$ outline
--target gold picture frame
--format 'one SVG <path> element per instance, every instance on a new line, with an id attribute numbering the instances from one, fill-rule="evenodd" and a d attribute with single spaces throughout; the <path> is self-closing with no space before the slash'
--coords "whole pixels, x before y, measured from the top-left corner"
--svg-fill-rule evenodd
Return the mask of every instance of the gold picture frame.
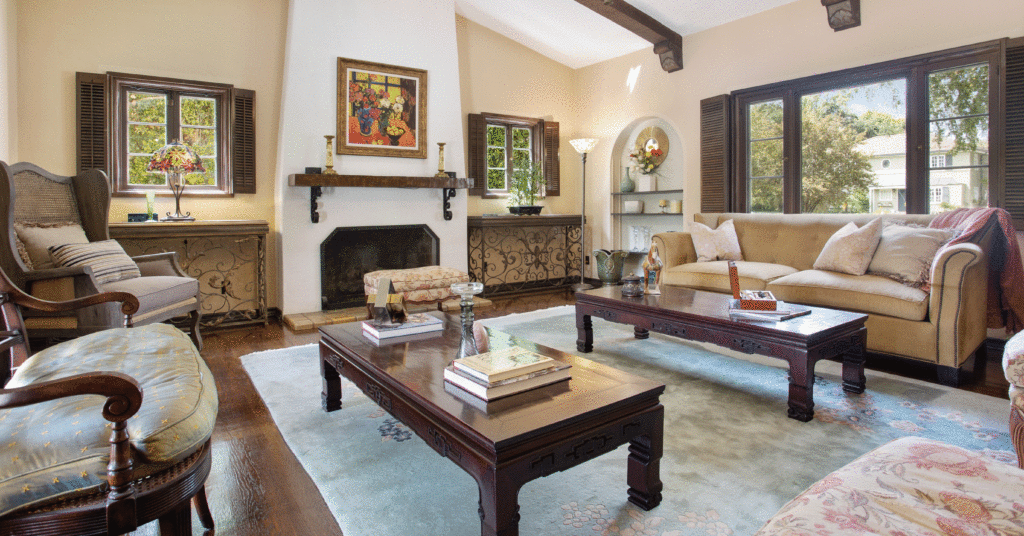
<path id="1" fill-rule="evenodd" d="M 337 113 L 337 154 L 417 158 L 427 158 L 426 135 L 427 70 L 410 68 L 338 57 Z"/>

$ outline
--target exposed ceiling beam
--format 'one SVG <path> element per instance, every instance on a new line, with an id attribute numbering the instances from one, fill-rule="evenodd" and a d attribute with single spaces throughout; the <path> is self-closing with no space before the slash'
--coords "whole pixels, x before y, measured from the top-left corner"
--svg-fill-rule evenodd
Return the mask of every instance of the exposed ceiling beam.
<path id="1" fill-rule="evenodd" d="M 674 72 L 683 68 L 682 55 L 682 37 L 657 20 L 622 0 L 575 0 L 581 4 L 636 34 L 654 45 L 653 52 L 659 55 L 662 67 L 666 72 Z"/>

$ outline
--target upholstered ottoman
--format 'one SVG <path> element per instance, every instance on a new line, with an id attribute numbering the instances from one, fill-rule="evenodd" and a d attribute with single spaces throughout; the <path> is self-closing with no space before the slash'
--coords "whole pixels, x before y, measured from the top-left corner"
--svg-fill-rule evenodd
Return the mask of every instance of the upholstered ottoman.
<path id="1" fill-rule="evenodd" d="M 372 296 L 376 294 L 378 281 L 382 278 L 390 278 L 396 292 L 402 294 L 405 301 L 414 304 L 430 304 L 442 302 L 454 296 L 449 287 L 454 283 L 466 282 L 470 280 L 468 274 L 451 268 L 436 266 L 428 266 L 417 268 L 373 271 L 364 275 L 364 290 L 367 296 Z"/>
<path id="2" fill-rule="evenodd" d="M 1019 332 L 1008 340 L 1005 345 L 1002 361 L 1005 376 L 1009 383 L 1009 396 L 1011 403 L 1009 422 L 1009 431 L 1017 454 L 1020 467 L 1024 468 L 1024 332 Z"/>
<path id="3" fill-rule="evenodd" d="M 100 371 L 124 373 L 136 380 L 144 392 L 140 410 L 127 421 L 133 461 L 132 475 L 136 482 L 166 471 L 205 449 L 213 431 L 218 409 L 218 395 L 212 374 L 187 335 L 169 324 L 153 324 L 134 328 L 106 330 L 64 342 L 40 352 L 25 361 L 5 387 L 10 389 L 84 373 Z M 110 425 L 103 417 L 104 396 L 80 395 L 0 411 L 0 435 L 3 439 L 3 461 L 0 465 L 0 526 L 8 514 L 69 498 L 89 496 L 106 491 L 111 432 Z"/>
<path id="4" fill-rule="evenodd" d="M 913 437 L 893 441 L 866 454 L 822 479 L 784 506 L 755 535 L 789 535 L 866 534 L 898 536 L 951 535 L 993 535 L 1024 534 L 1024 470 L 989 458 L 979 453 L 937 441 Z"/>

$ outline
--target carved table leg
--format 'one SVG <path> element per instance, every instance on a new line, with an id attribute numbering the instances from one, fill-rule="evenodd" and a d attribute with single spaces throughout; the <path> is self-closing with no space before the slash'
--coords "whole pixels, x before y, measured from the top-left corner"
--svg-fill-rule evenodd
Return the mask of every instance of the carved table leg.
<path id="1" fill-rule="evenodd" d="M 804 355 L 790 359 L 790 379 L 788 405 L 788 417 L 807 423 L 813 418 L 813 385 L 814 381 L 813 366 L 805 353 Z"/>
<path id="2" fill-rule="evenodd" d="M 342 405 L 341 377 L 337 369 L 330 363 L 326 357 L 325 350 L 321 347 L 320 365 L 322 380 L 322 406 L 325 411 L 329 412 L 341 409 Z"/>
<path id="3" fill-rule="evenodd" d="M 518 524 L 520 520 L 518 498 L 519 489 L 522 484 L 518 482 L 514 482 L 506 476 L 502 476 L 500 470 L 484 478 L 493 477 L 497 482 L 478 483 L 480 500 L 479 505 L 479 513 L 481 520 L 481 536 L 519 536 Z"/>
<path id="4" fill-rule="evenodd" d="M 592 320 L 590 315 L 586 315 L 577 310 L 576 319 L 576 324 L 578 333 L 577 346 L 577 350 L 586 353 L 593 351 L 593 333 Z"/>
<path id="5" fill-rule="evenodd" d="M 660 459 L 663 453 L 663 430 L 664 408 L 659 405 L 656 411 L 649 413 L 647 419 L 650 423 L 650 429 L 645 435 L 637 436 L 630 440 L 629 453 L 627 461 L 627 468 L 628 500 L 644 510 L 650 510 L 659 505 L 662 499 L 663 484 L 660 478 Z"/>
<path id="6" fill-rule="evenodd" d="M 843 356 L 842 377 L 843 375 L 843 388 L 845 392 L 850 393 L 859 394 L 864 392 L 866 387 L 866 380 L 864 372 L 865 356 L 865 335 L 866 329 L 861 329 L 857 336 L 857 339 L 850 349 L 845 352 Z"/>
<path id="7" fill-rule="evenodd" d="M 634 337 L 637 339 L 648 339 L 650 335 L 648 330 L 639 326 L 634 326 Z"/>

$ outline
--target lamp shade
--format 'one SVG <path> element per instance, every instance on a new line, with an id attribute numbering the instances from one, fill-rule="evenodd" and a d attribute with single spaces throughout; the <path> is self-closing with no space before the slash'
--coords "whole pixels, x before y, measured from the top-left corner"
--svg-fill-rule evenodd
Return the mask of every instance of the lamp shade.
<path id="1" fill-rule="evenodd" d="M 153 155 L 147 167 L 147 171 L 155 171 L 169 173 L 180 173 L 205 172 L 201 159 L 193 149 L 175 140 L 156 151 Z"/>
<path id="2" fill-rule="evenodd" d="M 578 153 L 585 154 L 591 151 L 596 145 L 599 139 L 593 138 L 579 138 L 570 140 L 570 143 Z"/>

